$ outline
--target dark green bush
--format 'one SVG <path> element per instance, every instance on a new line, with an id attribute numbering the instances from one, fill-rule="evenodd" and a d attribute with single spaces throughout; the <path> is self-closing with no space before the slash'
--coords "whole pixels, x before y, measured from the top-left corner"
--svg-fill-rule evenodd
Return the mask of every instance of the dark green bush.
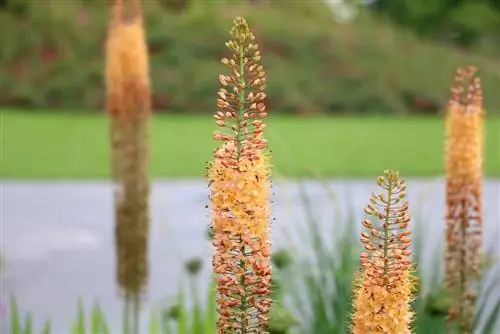
<path id="1" fill-rule="evenodd" d="M 268 76 L 268 104 L 273 112 L 304 114 L 343 112 L 372 113 L 436 112 L 441 109 L 448 96 L 449 85 L 455 68 L 472 63 L 480 67 L 485 88 L 486 106 L 493 111 L 493 107 L 500 104 L 500 97 L 492 91 L 500 85 L 500 72 L 494 59 L 420 41 L 411 34 L 396 30 L 365 13 L 352 23 L 336 23 L 328 7 L 317 1 L 216 1 L 196 0 L 184 1 L 158 0 L 144 2 L 151 58 L 154 108 L 158 110 L 187 113 L 213 113 L 215 106 L 215 93 L 218 88 L 217 74 L 224 70 L 218 63 L 219 58 L 228 54 L 224 46 L 234 15 L 245 15 L 254 30 L 261 45 Z M 102 69 L 107 14 L 106 1 L 50 1 L 29 1 L 15 0 L 15 10 L 8 6 L 0 10 L 0 105 L 13 107 L 53 109 L 58 108 L 100 110 L 104 104 Z"/>

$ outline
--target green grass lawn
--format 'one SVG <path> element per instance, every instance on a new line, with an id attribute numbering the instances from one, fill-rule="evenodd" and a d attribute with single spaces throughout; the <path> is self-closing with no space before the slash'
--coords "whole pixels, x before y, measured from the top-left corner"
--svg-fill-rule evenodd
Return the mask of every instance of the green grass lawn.
<path id="1" fill-rule="evenodd" d="M 331 117 L 301 118 L 274 116 L 268 121 L 267 134 L 274 157 L 275 169 L 282 175 L 302 176 L 309 175 L 312 170 L 324 176 L 335 177 L 373 177 L 386 168 L 397 168 L 405 176 L 431 176 L 443 174 L 443 126 L 441 118 L 405 118 L 401 117 L 335 118 Z M 103 178 L 109 176 L 108 137 L 108 123 L 105 114 L 66 114 L 2 111 L 2 147 L 1 164 L 3 177 L 9 179 L 35 179 Z M 157 116 L 152 121 L 151 168 L 153 177 L 203 177 L 206 164 L 216 143 L 211 138 L 211 133 L 215 126 L 211 116 Z M 487 136 L 485 170 L 488 176 L 500 176 L 500 118 L 487 118 Z"/>

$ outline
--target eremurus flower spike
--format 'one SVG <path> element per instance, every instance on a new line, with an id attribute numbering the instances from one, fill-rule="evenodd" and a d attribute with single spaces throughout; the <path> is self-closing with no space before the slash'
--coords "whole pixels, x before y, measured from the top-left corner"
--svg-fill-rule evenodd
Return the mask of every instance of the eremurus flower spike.
<path id="1" fill-rule="evenodd" d="M 216 278 L 218 319 L 217 320 L 217 333 L 261 333 L 266 332 L 271 301 L 268 297 L 270 293 L 271 280 L 269 224 L 270 208 L 270 173 L 269 158 L 265 153 L 267 143 L 263 136 L 264 120 L 267 114 L 264 103 L 265 73 L 260 62 L 260 54 L 257 45 L 252 42 L 256 40 L 243 17 L 236 17 L 231 33 L 233 39 L 226 44 L 232 55 L 230 59 L 225 58 L 221 61 L 231 69 L 232 75 L 220 75 L 219 80 L 222 87 L 218 93 L 216 118 L 216 125 L 224 131 L 214 132 L 214 139 L 222 141 L 221 146 L 215 151 L 213 160 L 208 167 L 208 173 L 212 214 L 213 244 L 215 248 L 213 259 L 213 271 Z"/>
<path id="2" fill-rule="evenodd" d="M 384 192 L 377 194 L 373 194 L 371 199 L 364 211 L 369 216 L 373 216 L 373 220 L 366 219 L 361 222 L 364 230 L 361 234 L 361 243 L 365 250 L 360 256 L 362 271 L 361 275 L 356 282 L 354 302 L 355 311 L 352 321 L 354 334 L 380 333 L 395 334 L 411 333 L 410 326 L 413 315 L 410 305 L 412 300 L 413 290 L 412 264 L 410 258 L 411 233 L 408 229 L 410 218 L 408 212 L 408 203 L 405 199 L 406 195 L 406 184 L 395 171 L 387 170 L 383 176 L 378 177 L 377 184 Z"/>
<path id="3" fill-rule="evenodd" d="M 232 75 L 219 75 L 219 80 L 222 87 L 218 93 L 217 106 L 218 110 L 214 116 L 218 126 L 227 130 L 214 132 L 214 139 L 226 142 L 232 142 L 236 145 L 230 152 L 228 148 L 216 153 L 221 155 L 225 163 L 234 166 L 240 157 L 253 158 L 266 148 L 267 142 L 263 137 L 263 131 L 265 127 L 264 119 L 267 115 L 266 107 L 263 101 L 266 97 L 264 92 L 266 79 L 263 67 L 259 62 L 261 58 L 258 45 L 254 43 L 255 38 L 243 17 L 236 17 L 231 33 L 233 39 L 225 44 L 232 53 L 231 59 L 223 58 L 221 62 L 231 68 Z"/>
<path id="4" fill-rule="evenodd" d="M 453 300 L 448 313 L 448 324 L 451 330 L 457 330 L 461 333 L 473 333 L 473 323 L 480 271 L 480 254 L 482 243 L 482 183 L 483 141 L 484 132 L 481 84 L 479 78 L 475 76 L 476 70 L 473 66 L 465 69 L 458 69 L 456 74 L 446 115 L 445 165 L 446 169 L 446 203 L 447 207 L 446 224 L 445 281 Z"/>
<path id="5" fill-rule="evenodd" d="M 148 271 L 147 253 L 149 236 L 149 177 L 148 173 L 149 161 L 149 131 L 150 99 L 149 65 L 140 0 L 131 0 L 132 14 L 130 20 L 125 17 L 124 0 L 114 0 L 112 4 L 110 22 L 106 45 L 106 96 L 107 110 L 110 120 L 112 176 L 115 188 L 115 237 L 117 264 L 117 282 L 128 301 L 137 301 L 147 283 Z"/>

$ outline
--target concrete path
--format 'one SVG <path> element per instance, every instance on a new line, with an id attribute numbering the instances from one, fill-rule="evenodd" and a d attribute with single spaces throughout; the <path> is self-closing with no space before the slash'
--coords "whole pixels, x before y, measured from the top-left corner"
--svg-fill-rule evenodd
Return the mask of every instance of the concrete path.
<path id="1" fill-rule="evenodd" d="M 4 181 L 1 186 L 1 249 L 3 259 L 1 297 L 5 303 L 11 295 L 15 295 L 22 311 L 33 313 L 38 327 L 47 318 L 52 319 L 54 333 L 69 333 L 69 327 L 76 314 L 76 298 L 80 295 L 85 297 L 84 301 L 88 308 L 97 297 L 115 333 L 119 333 L 121 305 L 119 295 L 114 283 L 115 262 L 114 257 L 113 234 L 112 188 L 107 182 L 24 182 Z M 146 298 L 149 307 L 144 312 L 167 305 L 177 292 L 182 276 L 184 261 L 195 256 L 203 258 L 205 265 L 200 281 L 200 289 L 206 287 L 210 271 L 211 247 L 204 234 L 209 220 L 206 184 L 202 181 L 159 181 L 154 183 L 151 203 L 152 225 L 150 258 L 151 262 L 150 284 Z M 306 184 L 314 211 L 326 237 L 334 235 L 339 219 L 337 215 L 355 214 L 356 223 L 362 218 L 362 211 L 375 187 L 374 182 L 358 181 L 333 181 L 331 184 L 337 197 L 336 210 L 320 185 L 313 183 Z M 409 180 L 410 209 L 416 224 L 424 224 L 428 245 L 426 258 L 422 264 L 430 263 L 433 250 L 440 246 L 443 228 L 444 199 L 441 180 Z M 274 245 L 278 247 L 303 244 L 300 240 L 306 219 L 295 184 L 276 182 L 273 208 L 276 221 L 273 227 Z M 500 180 L 488 182 L 485 186 L 485 212 L 488 243 L 498 243 L 500 226 Z M 5 317 L 1 324 L 5 331 L 10 325 Z M 308 257 L 302 247 L 301 256 Z"/>

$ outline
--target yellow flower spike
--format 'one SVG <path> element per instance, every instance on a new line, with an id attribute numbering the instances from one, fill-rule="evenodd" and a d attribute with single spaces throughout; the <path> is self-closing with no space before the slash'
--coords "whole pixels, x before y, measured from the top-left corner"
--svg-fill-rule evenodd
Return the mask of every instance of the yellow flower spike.
<path id="1" fill-rule="evenodd" d="M 475 75 L 476 71 L 474 67 L 457 70 L 446 117 L 445 165 L 446 169 L 446 201 L 447 205 L 446 228 L 445 281 L 453 301 L 448 313 L 448 323 L 450 330 L 459 328 L 461 333 L 473 333 L 473 323 L 480 271 L 482 236 L 482 178 L 484 122 L 484 113 L 482 105 L 482 94 L 480 80 Z"/>
<path id="2" fill-rule="evenodd" d="M 217 333 L 257 333 L 266 332 L 271 301 L 269 298 L 271 282 L 269 222 L 270 210 L 270 169 L 269 158 L 266 153 L 267 143 L 263 136 L 265 125 L 264 120 L 267 115 L 265 103 L 265 73 L 260 63 L 260 53 L 257 45 L 252 43 L 255 39 L 243 17 L 236 17 L 231 33 L 233 39 L 226 44 L 233 57 L 222 59 L 222 63 L 230 67 L 232 75 L 220 75 L 219 80 L 222 87 L 218 92 L 217 111 L 214 116 L 216 124 L 222 131 L 214 132 L 213 138 L 222 142 L 221 146 L 214 152 L 214 158 L 208 167 L 208 174 L 212 215 L 213 244 L 215 248 L 213 259 L 213 271 L 216 277 L 218 314 L 217 325 Z"/>
<path id="3" fill-rule="evenodd" d="M 388 170 L 376 180 L 379 187 L 383 189 L 383 193 L 373 194 L 369 204 L 365 209 L 366 214 L 375 218 L 374 222 L 367 219 L 362 222 L 364 230 L 361 234 L 361 241 L 365 250 L 360 256 L 362 271 L 360 276 L 355 280 L 354 303 L 355 312 L 352 318 L 352 333 L 357 334 L 377 333 L 398 334 L 411 333 L 411 323 L 413 316 L 410 304 L 413 298 L 414 286 L 412 267 L 409 257 L 412 253 L 409 249 L 411 242 L 410 232 L 407 228 L 409 224 L 408 204 L 405 199 L 406 193 L 406 184 L 395 171 Z"/>
<path id="4" fill-rule="evenodd" d="M 140 0 L 131 0 L 132 18 L 126 18 L 123 0 L 114 0 L 112 4 L 110 23 L 106 44 L 106 89 L 107 109 L 110 121 L 112 178 L 115 184 L 115 236 L 117 263 L 117 280 L 120 287 L 124 292 L 126 300 L 137 302 L 147 283 L 149 267 L 147 256 L 149 237 L 149 177 L 148 173 L 149 163 L 149 127 L 150 103 L 149 63 Z"/>

